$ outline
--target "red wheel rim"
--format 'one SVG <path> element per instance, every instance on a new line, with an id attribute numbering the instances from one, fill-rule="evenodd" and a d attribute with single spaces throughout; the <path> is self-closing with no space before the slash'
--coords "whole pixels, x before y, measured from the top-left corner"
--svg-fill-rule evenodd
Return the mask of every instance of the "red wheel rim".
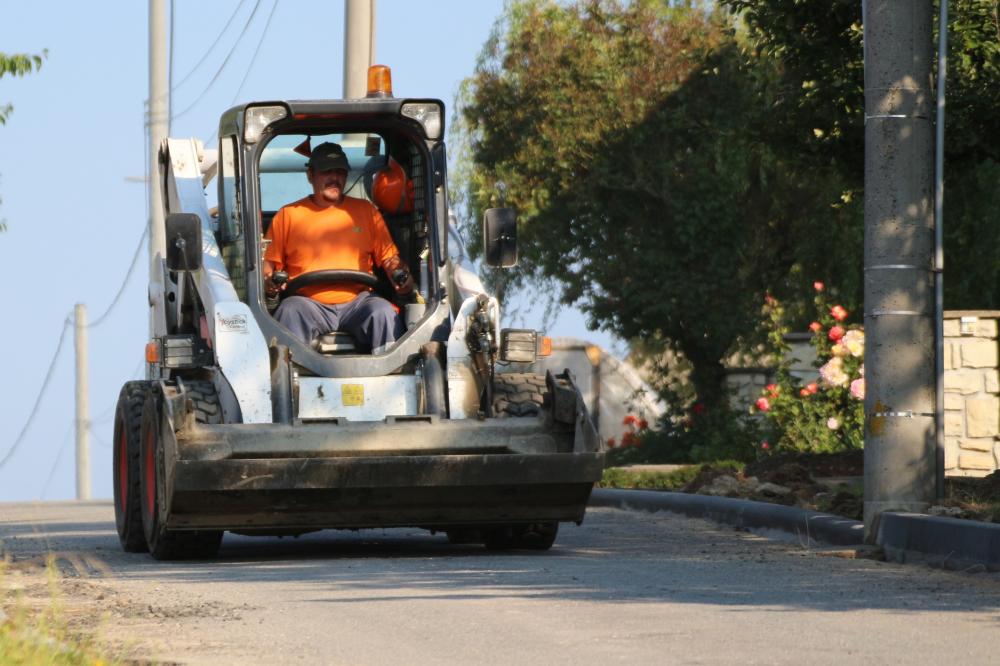
<path id="1" fill-rule="evenodd" d="M 119 508 L 123 510 L 127 510 L 128 494 L 128 462 L 127 441 L 125 424 L 121 422 L 118 444 L 118 498 Z"/>
<path id="2" fill-rule="evenodd" d="M 151 520 L 155 514 L 154 506 L 155 498 L 155 434 L 151 429 L 147 434 L 145 445 L 145 483 L 146 509 L 147 518 L 148 516 Z"/>

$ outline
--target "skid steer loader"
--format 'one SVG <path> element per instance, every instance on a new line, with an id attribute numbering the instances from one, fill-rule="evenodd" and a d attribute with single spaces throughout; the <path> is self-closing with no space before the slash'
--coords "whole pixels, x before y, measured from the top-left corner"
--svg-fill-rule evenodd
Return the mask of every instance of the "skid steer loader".
<path id="1" fill-rule="evenodd" d="M 159 154 L 167 239 L 149 283 L 150 342 L 146 347 L 146 380 L 125 383 L 116 410 L 113 464 L 115 521 L 122 548 L 162 559 L 216 556 L 224 531 L 261 535 L 295 535 L 326 528 L 418 527 L 444 532 L 452 541 L 475 541 L 492 548 L 548 549 L 561 521 L 582 522 L 589 495 L 603 468 L 602 445 L 571 375 L 532 372 L 545 340 L 530 330 L 501 329 L 498 303 L 457 259 L 456 237 L 449 225 L 443 102 L 435 99 L 395 99 L 375 71 L 367 98 L 330 101 L 276 101 L 239 105 L 220 117 L 218 151 L 205 149 L 199 140 L 165 139 Z M 275 320 L 262 275 L 266 231 L 277 209 L 308 194 L 302 144 L 339 142 L 350 161 L 347 195 L 368 198 L 373 171 L 395 159 L 413 183 L 412 205 L 382 212 L 401 255 L 411 269 L 419 295 L 398 307 L 407 327 L 403 336 L 383 349 L 366 350 L 344 332 L 331 331 L 311 341 L 300 340 Z M 490 265 L 509 266 L 516 262 L 516 217 L 511 209 L 487 210 L 484 221 L 485 256 Z M 355 283 L 394 299 L 389 276 L 349 271 L 321 271 L 291 277 L 283 294 L 293 294 L 305 285 Z M 218 206 L 209 210 L 207 194 L 215 182 Z"/>

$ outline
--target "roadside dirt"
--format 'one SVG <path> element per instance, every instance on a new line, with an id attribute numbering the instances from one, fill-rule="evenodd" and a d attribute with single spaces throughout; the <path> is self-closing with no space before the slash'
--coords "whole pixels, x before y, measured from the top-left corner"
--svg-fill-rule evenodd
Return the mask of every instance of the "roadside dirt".
<path id="1" fill-rule="evenodd" d="M 129 664 L 169 664 L 174 662 L 160 660 L 155 647 L 151 652 L 148 640 L 142 638 L 142 627 L 167 625 L 210 617 L 213 622 L 239 622 L 247 611 L 254 610 L 255 606 L 202 600 L 163 593 L 155 586 L 136 595 L 123 587 L 112 568 L 96 555 L 70 551 L 52 553 L 48 556 L 21 558 L 0 549 L 0 614 L 12 616 L 22 611 L 31 617 L 46 617 L 45 622 L 70 637 L 95 639 L 105 647 L 108 656 Z"/>
<path id="2" fill-rule="evenodd" d="M 832 513 L 858 520 L 862 517 L 863 504 L 857 481 L 863 475 L 863 451 L 829 454 L 773 456 L 748 464 L 742 473 L 736 474 L 729 470 L 705 465 L 696 478 L 684 488 L 684 492 L 747 498 Z"/>
<path id="3" fill-rule="evenodd" d="M 861 520 L 863 509 L 862 485 L 863 475 L 863 450 L 839 453 L 782 455 L 764 458 L 747 465 L 742 473 L 736 474 L 732 470 L 704 465 L 697 477 L 684 488 L 684 492 L 738 497 L 798 506 Z M 982 478 L 947 478 L 946 483 L 946 496 L 940 503 L 930 507 L 928 514 L 988 522 L 1000 522 L 1000 470 Z"/>
<path id="4" fill-rule="evenodd" d="M 793 464 L 803 468 L 813 477 L 847 477 L 863 475 L 863 464 L 864 456 L 862 450 L 845 452 L 818 454 L 777 455 L 764 458 L 747 465 L 745 472 L 751 476 L 760 475 L 773 470 Z"/>

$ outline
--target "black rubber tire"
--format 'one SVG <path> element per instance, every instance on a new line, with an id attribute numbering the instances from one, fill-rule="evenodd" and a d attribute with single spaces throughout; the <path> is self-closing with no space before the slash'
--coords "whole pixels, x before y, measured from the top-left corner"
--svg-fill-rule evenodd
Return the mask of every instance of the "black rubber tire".
<path id="1" fill-rule="evenodd" d="M 484 544 L 487 549 L 498 550 L 525 549 L 530 550 L 547 550 L 551 548 L 558 534 L 558 522 L 552 521 L 536 523 L 500 526 L 484 530 Z"/>
<path id="2" fill-rule="evenodd" d="M 149 552 L 156 560 L 197 559 L 209 559 L 216 556 L 223 536 L 223 531 L 187 530 L 167 530 L 160 522 L 159 509 L 163 501 L 165 471 L 160 429 L 163 407 L 161 398 L 150 390 L 147 394 L 143 407 L 140 431 L 140 467 L 141 471 L 140 498 L 143 531 Z M 215 406 L 218 412 L 218 403 L 213 390 L 206 402 Z M 191 396 L 196 402 L 207 394 L 197 391 L 197 396 Z M 212 385 L 208 382 L 196 382 L 202 387 Z"/>
<path id="3" fill-rule="evenodd" d="M 211 381 L 203 380 L 184 380 L 183 385 L 189 409 L 194 412 L 196 422 L 203 424 L 222 424 L 222 413 L 221 408 L 216 390 Z"/>
<path id="4" fill-rule="evenodd" d="M 149 383 L 144 381 L 130 381 L 123 386 L 119 395 L 115 414 L 113 444 L 114 509 L 117 534 L 122 547 L 127 553 L 147 552 L 147 545 L 143 530 L 140 500 L 140 430 L 142 411 Z"/>
<path id="5" fill-rule="evenodd" d="M 527 417 L 539 415 L 547 402 L 548 391 L 544 375 L 529 373 L 507 373 L 495 375 L 493 385 L 493 410 L 496 417 Z"/>

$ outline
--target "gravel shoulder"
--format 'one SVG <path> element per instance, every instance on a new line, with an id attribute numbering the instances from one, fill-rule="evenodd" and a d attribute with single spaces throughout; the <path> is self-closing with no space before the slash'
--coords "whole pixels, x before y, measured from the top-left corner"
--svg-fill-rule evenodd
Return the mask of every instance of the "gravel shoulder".
<path id="1" fill-rule="evenodd" d="M 0 504 L 0 540 L 10 571 L 0 584 L 20 587 L 28 600 L 47 601 L 44 560 L 52 552 L 60 572 L 58 585 L 66 614 L 76 629 L 94 634 L 132 659 L 191 664 L 238 663 L 508 663 L 515 661 L 576 664 L 605 662 L 674 663 L 842 663 L 849 660 L 931 663 L 961 657 L 964 664 L 993 663 L 1000 626 L 1000 573 L 967 574 L 864 560 L 829 557 L 830 551 L 770 540 L 703 521 L 663 513 L 651 514 L 603 508 L 590 509 L 583 527 L 564 525 L 554 548 L 546 554 L 494 554 L 476 546 L 449 545 L 443 536 L 416 530 L 320 533 L 296 539 L 255 539 L 226 536 L 217 562 L 162 563 L 118 549 L 110 503 L 96 503 Z"/>

